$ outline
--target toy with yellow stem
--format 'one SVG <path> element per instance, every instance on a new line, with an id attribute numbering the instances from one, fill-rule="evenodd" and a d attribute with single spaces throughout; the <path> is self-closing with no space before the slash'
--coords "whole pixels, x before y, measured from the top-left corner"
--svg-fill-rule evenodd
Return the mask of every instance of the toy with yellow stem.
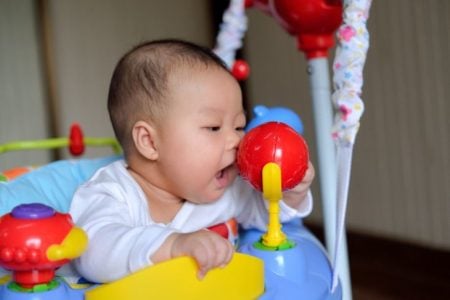
<path id="1" fill-rule="evenodd" d="M 292 243 L 286 239 L 286 235 L 282 232 L 279 217 L 279 207 L 282 196 L 282 191 L 293 187 L 300 183 L 306 173 L 309 158 L 307 145 L 303 138 L 294 129 L 282 122 L 267 122 L 250 130 L 244 138 L 239 149 L 238 158 L 238 165 L 242 176 L 246 179 L 257 189 L 262 191 L 265 199 L 268 200 L 268 211 L 269 215 L 268 230 L 262 237 L 260 242 L 256 247 L 272 249 L 283 249 L 293 247 Z"/>
<path id="2" fill-rule="evenodd" d="M 342 293 L 340 287 L 331 294 L 330 289 L 330 266 L 324 254 L 320 251 L 310 235 L 297 224 L 286 224 L 288 235 L 283 232 L 280 220 L 280 207 L 284 191 L 294 187 L 301 182 L 307 170 L 309 158 L 307 143 L 293 128 L 282 122 L 272 121 L 257 126 L 248 131 L 241 142 L 238 153 L 238 166 L 242 177 L 248 180 L 254 188 L 262 191 L 264 197 L 268 202 L 268 221 L 267 232 L 262 233 L 256 230 L 246 232 L 242 237 L 239 251 L 258 257 L 264 261 L 265 284 L 265 293 L 258 299 L 341 299 Z"/>

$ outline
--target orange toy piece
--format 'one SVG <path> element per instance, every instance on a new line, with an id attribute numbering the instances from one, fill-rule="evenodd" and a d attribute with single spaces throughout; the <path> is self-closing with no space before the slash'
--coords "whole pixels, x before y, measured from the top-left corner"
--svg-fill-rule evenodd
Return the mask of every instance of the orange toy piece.
<path id="1" fill-rule="evenodd" d="M 1 174 L 0 172 L 0 181 L 10 181 L 20 176 L 29 172 L 35 168 L 33 167 L 17 167 L 2 172 Z"/>

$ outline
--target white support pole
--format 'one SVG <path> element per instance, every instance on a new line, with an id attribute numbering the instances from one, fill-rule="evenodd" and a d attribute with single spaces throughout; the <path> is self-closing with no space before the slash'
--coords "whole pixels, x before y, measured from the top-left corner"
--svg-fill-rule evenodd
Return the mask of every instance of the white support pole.
<path id="1" fill-rule="evenodd" d="M 310 86 L 312 97 L 313 109 L 318 157 L 318 174 L 320 185 L 322 200 L 326 245 L 330 258 L 334 257 L 334 249 L 336 237 L 336 215 L 337 205 L 336 201 L 337 185 L 337 170 L 335 145 L 332 137 L 333 115 L 333 105 L 331 101 L 331 94 L 328 58 L 315 58 L 308 60 L 308 70 Z M 350 275 L 347 248 L 346 238 L 344 233 L 339 253 L 338 262 L 340 279 L 343 293 L 343 300 L 352 300 Z"/>

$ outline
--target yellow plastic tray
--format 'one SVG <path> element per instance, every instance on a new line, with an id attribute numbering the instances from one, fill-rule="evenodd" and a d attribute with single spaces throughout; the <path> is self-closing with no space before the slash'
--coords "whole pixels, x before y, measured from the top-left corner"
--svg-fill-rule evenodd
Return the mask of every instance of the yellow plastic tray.
<path id="1" fill-rule="evenodd" d="M 235 253 L 232 260 L 225 268 L 210 270 L 201 282 L 197 277 L 198 268 L 194 259 L 187 257 L 181 257 L 152 266 L 137 272 L 117 281 L 99 286 L 86 292 L 85 300 L 124 300 L 128 299 L 137 300 L 164 299 L 191 299 L 240 300 L 257 299 L 264 291 L 264 270 L 263 263 L 260 259 L 244 254 Z"/>

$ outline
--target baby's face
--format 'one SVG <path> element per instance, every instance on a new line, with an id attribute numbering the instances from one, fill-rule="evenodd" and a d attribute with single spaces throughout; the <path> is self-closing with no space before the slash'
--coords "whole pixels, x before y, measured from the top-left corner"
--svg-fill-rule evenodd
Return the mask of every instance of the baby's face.
<path id="1" fill-rule="evenodd" d="M 244 133 L 245 117 L 242 105 L 242 99 L 240 87 L 234 78 L 223 70 L 216 67 L 209 67 L 182 72 L 169 82 L 169 97 L 167 110 L 162 121 L 157 128 L 159 139 L 159 162 L 166 179 L 167 187 L 174 195 L 194 203 L 209 203 L 218 199 L 237 176 L 237 171 L 235 163 L 237 148 Z"/>

